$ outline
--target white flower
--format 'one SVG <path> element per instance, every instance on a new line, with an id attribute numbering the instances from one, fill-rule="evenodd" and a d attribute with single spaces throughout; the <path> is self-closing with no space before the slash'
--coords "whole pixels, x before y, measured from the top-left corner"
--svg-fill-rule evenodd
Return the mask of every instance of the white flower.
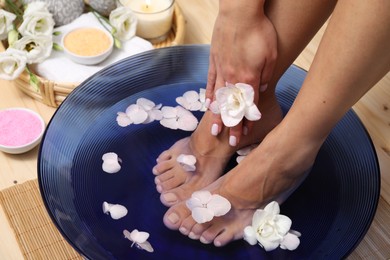
<path id="1" fill-rule="evenodd" d="M 123 230 L 123 233 L 125 237 L 126 238 L 133 242 L 131 246 L 134 246 L 132 245 L 136 244 L 137 248 L 145 250 L 149 252 L 154 252 L 154 250 L 150 243 L 146 240 L 150 237 L 149 233 L 141 231 L 139 231 L 136 229 L 135 229 L 131 232 L 130 233 L 127 229 Z"/>
<path id="2" fill-rule="evenodd" d="M 192 155 L 180 154 L 177 158 L 176 160 L 181 164 L 185 171 L 191 172 L 196 170 L 196 165 L 195 167 L 196 161 L 196 157 Z"/>
<path id="3" fill-rule="evenodd" d="M 250 145 L 236 151 L 236 152 L 238 155 L 236 159 L 236 162 L 239 163 L 255 148 L 259 145 L 257 144 L 253 144 L 251 145 Z"/>
<path id="4" fill-rule="evenodd" d="M 230 202 L 225 198 L 221 196 L 216 194 L 211 194 L 209 191 L 203 190 L 197 191 L 192 194 L 190 200 L 189 198 L 186 202 L 187 207 L 192 211 L 192 218 L 198 223 L 204 223 L 210 221 L 215 217 L 222 216 L 229 212 L 231 208 Z"/>
<path id="5" fill-rule="evenodd" d="M 8 36 L 8 32 L 12 30 L 13 28 L 13 24 L 12 24 L 16 17 L 16 15 L 12 13 L 6 11 L 2 9 L 0 9 L 0 40 L 3 40 L 7 38 Z"/>
<path id="6" fill-rule="evenodd" d="M 274 250 L 282 244 L 286 248 L 291 244 L 287 241 L 291 238 L 289 237 L 285 238 L 289 231 L 292 223 L 291 219 L 286 216 L 280 214 L 280 208 L 277 202 L 273 201 L 267 205 L 264 209 L 259 209 L 254 213 L 251 226 L 247 226 L 244 230 L 244 238 L 249 244 L 254 245 L 258 243 L 267 251 Z"/>
<path id="7" fill-rule="evenodd" d="M 27 35 L 16 41 L 12 46 L 14 48 L 25 52 L 27 60 L 27 63 L 31 64 L 34 63 L 39 63 L 43 61 L 50 56 L 52 49 L 53 42 L 52 37 L 42 36 L 33 36 Z"/>
<path id="8" fill-rule="evenodd" d="M 111 173 L 109 174 L 116 173 L 121 169 L 121 166 L 119 162 L 121 162 L 121 160 L 116 153 L 110 152 L 109 153 L 105 153 L 102 157 L 103 162 L 102 165 L 102 169 L 107 173 Z"/>
<path id="9" fill-rule="evenodd" d="M 126 216 L 128 212 L 127 208 L 122 205 L 118 204 L 111 204 L 107 202 L 103 202 L 102 208 L 104 213 L 106 214 L 110 214 L 111 218 L 117 220 Z"/>
<path id="10" fill-rule="evenodd" d="M 115 28 L 114 33 L 113 31 L 114 36 L 123 41 L 131 39 L 135 35 L 136 31 L 137 20 L 135 15 L 131 10 L 130 8 L 122 6 L 120 6 L 111 12 L 109 16 L 109 20 L 110 24 Z"/>
<path id="11" fill-rule="evenodd" d="M 0 52 L 0 78 L 7 80 L 13 80 L 17 78 L 22 73 L 26 66 L 27 60 L 24 52 L 12 48 L 8 48 L 5 52 Z"/>
<path id="12" fill-rule="evenodd" d="M 33 2 L 29 4 L 24 12 L 23 19 L 22 23 L 18 29 L 21 35 L 24 36 L 28 35 L 33 36 L 47 36 L 52 37 L 53 30 L 55 23 L 51 13 L 47 10 L 46 3 L 42 2 Z"/>
<path id="13" fill-rule="evenodd" d="M 180 129 L 186 131 L 191 131 L 195 130 L 198 124 L 198 120 L 197 119 L 191 112 L 180 106 L 173 107 L 165 106 L 161 108 L 163 118 L 160 120 L 160 124 L 164 126 L 165 127 L 176 130 L 176 129 Z"/>
<path id="14" fill-rule="evenodd" d="M 213 113 L 220 113 L 223 122 L 225 126 L 230 127 L 236 126 L 244 117 L 251 121 L 255 121 L 261 119 L 261 114 L 257 107 L 254 103 L 254 92 L 253 87 L 247 84 L 241 83 L 234 84 L 236 85 L 228 84 L 227 83 L 226 87 L 219 88 L 216 92 L 216 100 L 210 104 L 210 108 Z"/>
<path id="15" fill-rule="evenodd" d="M 146 124 L 154 121 L 155 120 L 162 120 L 162 113 L 160 109 L 162 105 L 161 104 L 157 105 L 153 102 L 145 98 L 140 98 L 136 100 L 136 104 L 132 104 L 127 108 L 125 113 L 123 112 L 117 112 L 117 122 L 119 126 L 125 127 L 131 124 Z"/>

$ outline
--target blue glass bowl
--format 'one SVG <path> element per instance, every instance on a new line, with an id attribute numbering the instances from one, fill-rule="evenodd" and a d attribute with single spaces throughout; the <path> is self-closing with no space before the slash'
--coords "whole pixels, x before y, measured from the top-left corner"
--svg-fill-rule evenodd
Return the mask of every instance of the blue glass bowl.
<path id="1" fill-rule="evenodd" d="M 209 51 L 209 46 L 198 45 L 194 46 L 180 46 L 149 51 L 118 62 L 102 70 L 85 81 L 70 94 L 58 109 L 48 125 L 40 148 L 38 164 L 38 176 L 40 188 L 45 205 L 53 221 L 61 233 L 76 250 L 89 259 L 293 259 L 321 258 L 334 259 L 344 258 L 358 245 L 372 222 L 379 198 L 380 182 L 380 173 L 376 154 L 370 138 L 361 122 L 352 110 L 348 112 L 333 130 L 321 148 L 310 175 L 298 189 L 281 207 L 282 212 L 293 220 L 292 228 L 302 233 L 301 244 L 297 250 L 291 252 L 280 249 L 267 253 L 260 246 L 251 246 L 243 240 L 233 242 L 222 248 L 201 244 L 165 227 L 162 218 L 167 209 L 159 202 L 159 195 L 155 189 L 154 177 L 151 171 L 157 156 L 179 139 L 188 136 L 189 132 L 164 128 L 157 122 L 144 125 L 133 125 L 123 128 L 116 124 L 116 112 L 123 111 L 140 97 L 144 97 L 167 106 L 176 106 L 175 98 L 190 90 L 198 90 L 206 85 Z M 285 113 L 289 109 L 306 75 L 306 71 L 291 65 L 276 87 L 278 100 Z M 131 246 L 131 242 L 123 237 L 123 229 L 148 231 L 151 235 L 149 240 L 156 252 L 150 253 Z M 103 172 L 101 156 L 107 152 L 116 152 L 123 161 L 121 171 L 112 175 Z M 114 220 L 102 212 L 103 201 L 125 205 L 129 212 L 125 218 Z M 235 166 L 234 157 L 227 169 Z M 200 119 L 203 113 L 197 112 L 196 116 Z"/>

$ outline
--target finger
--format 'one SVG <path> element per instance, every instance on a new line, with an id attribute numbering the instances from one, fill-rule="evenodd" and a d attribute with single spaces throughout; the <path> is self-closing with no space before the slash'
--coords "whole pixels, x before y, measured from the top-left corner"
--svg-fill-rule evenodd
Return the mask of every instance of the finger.
<path id="1" fill-rule="evenodd" d="M 229 145 L 234 147 L 238 145 L 242 132 L 243 121 L 241 121 L 238 125 L 230 128 L 229 131 Z"/>
<path id="2" fill-rule="evenodd" d="M 275 64 L 276 56 L 276 52 L 274 55 L 273 52 L 263 68 L 261 75 L 260 86 L 259 91 L 262 92 L 266 91 L 268 84 L 271 79 L 273 75 Z"/>
<path id="3" fill-rule="evenodd" d="M 221 132 L 223 128 L 223 123 L 220 114 L 213 114 L 211 130 L 211 134 L 214 136 L 216 136 Z M 225 82 L 223 78 L 221 76 L 217 76 L 215 86 L 215 91 L 219 88 L 224 86 Z"/>
<path id="4" fill-rule="evenodd" d="M 213 59 L 210 57 L 208 73 L 207 77 L 206 94 L 205 92 L 206 98 L 206 108 L 208 108 L 210 104 L 214 97 L 216 81 L 217 75 L 215 65 Z"/>

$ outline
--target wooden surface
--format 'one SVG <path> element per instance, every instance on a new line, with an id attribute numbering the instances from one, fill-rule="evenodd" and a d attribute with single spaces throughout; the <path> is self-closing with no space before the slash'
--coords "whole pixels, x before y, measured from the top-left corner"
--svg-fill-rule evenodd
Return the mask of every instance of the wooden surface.
<path id="1" fill-rule="evenodd" d="M 384 78 L 355 105 L 354 109 L 366 127 L 374 143 L 379 158 L 382 177 L 381 197 L 377 213 L 371 228 L 356 250 L 350 255 L 349 259 L 390 259 L 390 251 L 389 247 L 390 241 L 390 156 L 390 72 L 388 75 Z M 186 22 L 185 44 L 210 43 L 213 25 L 217 13 L 218 5 L 218 0 L 195 0 L 189 1 L 177 0 L 183 12 Z M 29 152 L 21 155 L 11 155 L 0 152 L 0 190 L 26 181 L 37 178 L 37 161 L 38 147 Z M 33 100 L 16 89 L 12 82 L 0 80 L 0 109 L 12 107 L 24 107 L 32 109 L 41 114 L 47 124 L 55 110 L 55 109 Z M 0 259 L 23 259 L 14 235 L 5 216 L 2 208 L 0 206 Z M 294 63 L 307 70 L 311 63 L 325 27 L 325 25 Z"/>

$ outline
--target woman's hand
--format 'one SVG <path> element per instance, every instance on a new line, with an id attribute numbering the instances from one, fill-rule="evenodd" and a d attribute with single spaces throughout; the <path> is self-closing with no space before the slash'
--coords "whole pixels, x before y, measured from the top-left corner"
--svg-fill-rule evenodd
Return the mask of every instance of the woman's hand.
<path id="1" fill-rule="evenodd" d="M 264 14 L 262 7 L 255 9 L 247 3 L 231 3 L 230 1 L 221 3 L 220 10 L 214 28 L 211 45 L 209 65 L 208 78 L 206 89 L 206 97 L 210 102 L 214 100 L 216 90 L 225 86 L 226 82 L 234 84 L 237 83 L 247 83 L 254 87 L 255 94 L 255 103 L 258 104 L 259 92 L 265 91 L 268 82 L 272 75 L 277 55 L 277 39 L 276 32 L 271 22 Z M 251 129 L 253 122 L 245 120 L 236 126 L 229 129 L 229 133 L 230 137 L 229 141 L 230 145 L 234 146 L 238 144 L 242 133 L 245 134 Z M 215 115 L 213 125 L 211 130 L 212 134 L 216 136 L 221 132 L 223 125 L 219 115 Z M 239 9 L 237 5 L 246 5 Z"/>

